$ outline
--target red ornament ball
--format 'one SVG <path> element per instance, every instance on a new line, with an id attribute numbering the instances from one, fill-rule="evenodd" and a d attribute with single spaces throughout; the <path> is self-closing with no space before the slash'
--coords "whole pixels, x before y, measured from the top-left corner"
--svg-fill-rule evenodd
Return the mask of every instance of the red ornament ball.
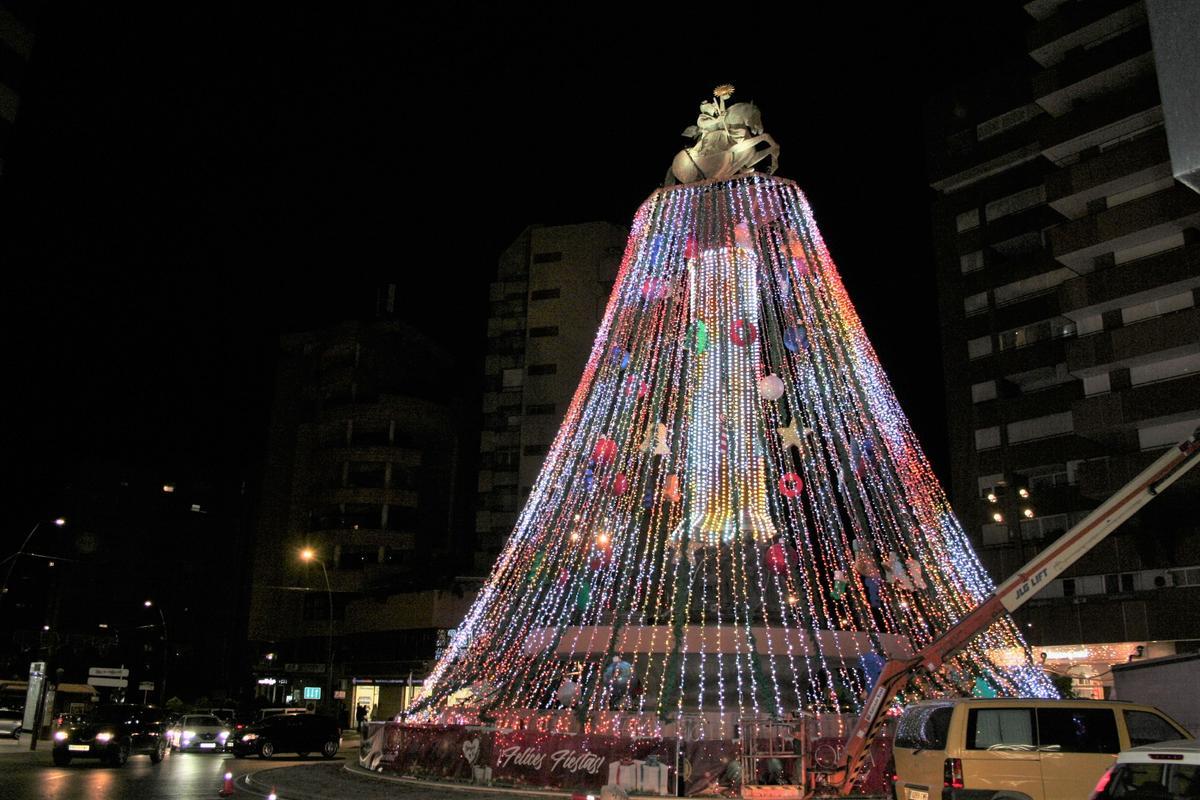
<path id="1" fill-rule="evenodd" d="M 780 493 L 786 497 L 795 497 L 800 495 L 803 489 L 804 484 L 800 476 L 797 473 L 789 472 L 782 475 L 778 482 L 778 488 Z"/>

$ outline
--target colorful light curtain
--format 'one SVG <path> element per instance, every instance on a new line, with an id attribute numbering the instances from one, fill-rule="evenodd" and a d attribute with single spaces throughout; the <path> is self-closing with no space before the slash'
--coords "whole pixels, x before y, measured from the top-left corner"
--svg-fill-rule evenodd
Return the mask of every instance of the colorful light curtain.
<path id="1" fill-rule="evenodd" d="M 681 712 L 785 714 L 798 709 L 855 711 L 886 656 L 918 648 L 973 608 L 992 589 L 903 415 L 818 231 L 805 197 L 790 180 L 752 174 L 727 181 L 682 185 L 654 192 L 637 213 L 619 274 L 581 382 L 514 530 L 477 600 L 427 682 L 428 694 L 410 710 L 420 719 L 433 719 L 465 692 L 484 710 L 573 708 L 584 722 L 612 709 L 671 717 Z M 947 669 L 911 683 L 908 697 L 969 690 L 980 681 L 1002 694 L 1053 696 L 1055 691 L 1037 667 L 994 663 L 989 654 L 1024 645 L 1013 623 L 1005 619 L 976 639 Z"/>

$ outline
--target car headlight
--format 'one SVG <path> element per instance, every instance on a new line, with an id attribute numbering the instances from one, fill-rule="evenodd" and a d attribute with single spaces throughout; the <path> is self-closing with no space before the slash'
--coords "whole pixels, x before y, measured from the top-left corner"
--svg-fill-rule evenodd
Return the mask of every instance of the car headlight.
<path id="1" fill-rule="evenodd" d="M 230 731 L 226 730 L 222 730 L 221 732 L 220 730 L 219 737 L 222 739 L 226 739 L 230 736 Z"/>
<path id="2" fill-rule="evenodd" d="M 61 742 L 67 740 L 69 735 L 67 731 L 60 730 L 54 733 L 54 740 Z"/>
<path id="3" fill-rule="evenodd" d="M 183 731 L 183 738 L 187 739 L 196 737 L 196 733 L 193 731 Z"/>
<path id="4" fill-rule="evenodd" d="M 243 736 L 242 739 L 243 742 L 247 742 L 252 741 L 258 738 L 257 734 L 253 733 L 248 733 Z"/>
<path id="5" fill-rule="evenodd" d="M 96 734 L 95 739 L 97 743 L 105 743 L 109 741 L 113 738 L 113 734 L 109 732 L 102 732 Z"/>

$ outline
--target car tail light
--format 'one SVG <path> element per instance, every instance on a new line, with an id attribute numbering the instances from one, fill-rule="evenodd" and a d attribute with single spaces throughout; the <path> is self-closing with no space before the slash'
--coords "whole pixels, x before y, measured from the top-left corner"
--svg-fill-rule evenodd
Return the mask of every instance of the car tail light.
<path id="1" fill-rule="evenodd" d="M 1105 771 L 1098 781 L 1090 797 L 1092 800 L 1103 796 L 1106 789 L 1111 780 L 1115 767 L 1111 767 Z"/>
<path id="2" fill-rule="evenodd" d="M 961 760 L 957 758 L 946 758 L 944 764 L 944 786 L 957 789 L 964 788 L 962 764 Z"/>

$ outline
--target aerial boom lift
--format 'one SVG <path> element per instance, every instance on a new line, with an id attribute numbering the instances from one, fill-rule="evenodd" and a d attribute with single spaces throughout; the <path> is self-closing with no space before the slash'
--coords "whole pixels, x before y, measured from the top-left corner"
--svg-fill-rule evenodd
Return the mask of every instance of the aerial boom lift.
<path id="1" fill-rule="evenodd" d="M 863 773 L 870 748 L 883 725 L 889 707 L 919 668 L 933 673 L 976 636 L 1005 614 L 1015 611 L 1150 501 L 1200 462 L 1200 428 L 1190 438 L 1171 448 L 1137 476 L 994 590 L 987 599 L 913 657 L 889 660 L 867 697 L 863 709 L 849 737 L 837 768 L 826 782 L 841 795 L 848 795 Z"/>

